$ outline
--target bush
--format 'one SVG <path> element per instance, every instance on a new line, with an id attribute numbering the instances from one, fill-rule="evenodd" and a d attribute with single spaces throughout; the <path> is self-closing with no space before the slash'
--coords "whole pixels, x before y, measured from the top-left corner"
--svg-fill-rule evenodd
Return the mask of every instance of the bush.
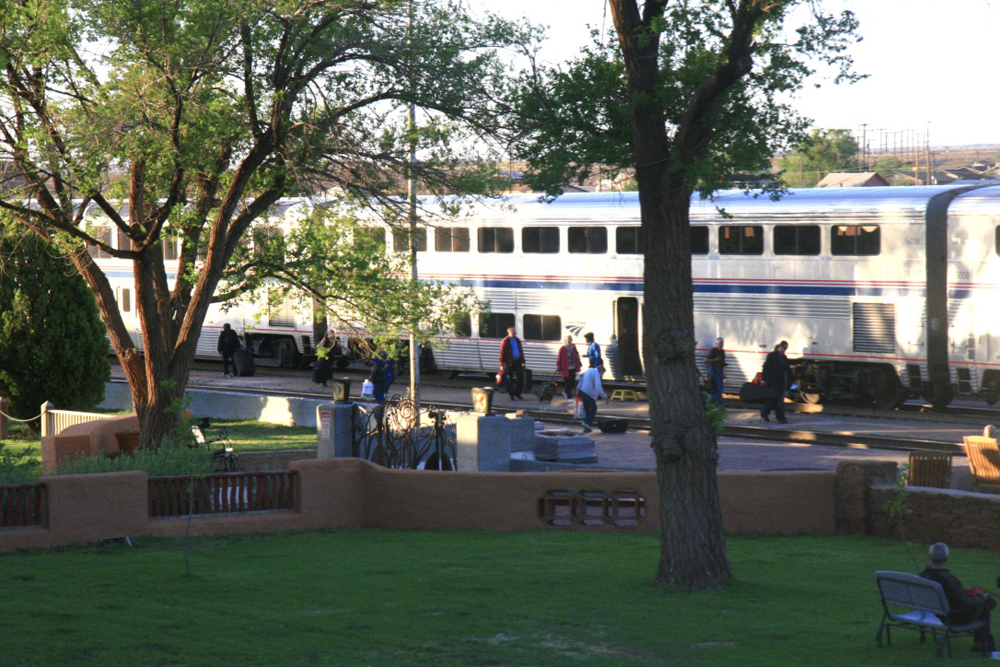
<path id="1" fill-rule="evenodd" d="M 164 445 L 153 449 L 141 449 L 130 455 L 126 454 L 113 458 L 102 456 L 83 456 L 70 460 L 60 460 L 57 474 L 85 474 L 128 471 L 144 471 L 150 476 L 175 476 L 192 474 L 201 476 L 214 472 L 210 453 L 203 449 L 194 449 L 183 446 L 174 446 Z"/>
<path id="2" fill-rule="evenodd" d="M 13 484 L 37 481 L 41 471 L 41 466 L 36 456 L 28 450 L 13 450 L 0 444 L 0 484 Z"/>
<path id="3" fill-rule="evenodd" d="M 110 377 L 107 340 L 93 293 L 81 277 L 72 270 L 65 258 L 31 235 L 3 235 L 3 220 L 0 218 L 0 255 L 3 259 L 0 284 L 0 395 L 8 399 L 9 412 L 20 419 L 33 419 L 42 403 L 50 401 L 59 408 L 71 410 L 89 409 L 103 401 L 105 384 Z"/>

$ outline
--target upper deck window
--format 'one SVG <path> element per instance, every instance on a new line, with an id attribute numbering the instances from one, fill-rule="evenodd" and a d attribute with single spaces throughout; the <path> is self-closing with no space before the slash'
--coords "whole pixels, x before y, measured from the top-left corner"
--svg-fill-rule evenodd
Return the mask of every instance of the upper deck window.
<path id="1" fill-rule="evenodd" d="M 521 232 L 522 242 L 522 252 L 527 253 L 534 253 L 551 254 L 558 253 L 560 249 L 559 229 L 556 227 L 524 227 Z"/>
<path id="2" fill-rule="evenodd" d="M 395 252 L 402 253 L 406 253 L 410 252 L 410 242 L 409 244 L 410 235 L 408 230 L 393 230 L 393 243 Z M 426 228 L 418 228 L 416 232 L 417 248 L 418 252 L 425 252 L 427 249 L 427 232 Z"/>
<path id="3" fill-rule="evenodd" d="M 775 255 L 818 255 L 820 251 L 820 227 L 816 225 L 776 225 L 773 231 L 773 250 Z"/>
<path id="4" fill-rule="evenodd" d="M 108 226 L 99 226 L 89 229 L 90 233 L 93 238 L 110 246 L 112 237 L 112 229 Z M 88 252 L 93 258 L 98 259 L 108 258 L 112 256 L 109 252 L 92 245 L 88 245 Z"/>
<path id="5" fill-rule="evenodd" d="M 480 228 L 478 231 L 478 250 L 482 253 L 512 253 L 514 250 L 514 242 L 513 229 L 506 227 L 500 227 L 496 228 Z"/>
<path id="6" fill-rule="evenodd" d="M 380 227 L 360 227 L 355 229 L 353 234 L 354 242 L 354 246 L 357 248 L 364 244 L 366 240 L 380 247 L 385 248 L 387 241 L 385 229 Z"/>
<path id="7" fill-rule="evenodd" d="M 690 235 L 691 255 L 707 255 L 709 252 L 709 230 L 707 226 L 695 226 L 690 229 L 691 237 Z"/>
<path id="8" fill-rule="evenodd" d="M 726 225 L 719 227 L 719 254 L 730 254 L 761 255 L 763 251 L 763 226 Z"/>
<path id="9" fill-rule="evenodd" d="M 845 256 L 871 256 L 880 254 L 880 227 L 876 225 L 836 225 L 831 228 L 831 254 Z"/>
<path id="10" fill-rule="evenodd" d="M 439 228 L 435 230 L 435 250 L 439 252 L 470 252 L 470 236 L 468 228 L 454 228 Z"/>
<path id="11" fill-rule="evenodd" d="M 607 236 L 607 229 L 603 227 L 570 227 L 568 230 L 568 249 L 570 253 L 603 254 L 607 252 L 608 245 Z"/>
<path id="12" fill-rule="evenodd" d="M 636 226 L 634 227 L 616 227 L 616 252 L 619 254 L 635 254 L 639 255 L 643 254 L 642 232 L 641 227 Z"/>

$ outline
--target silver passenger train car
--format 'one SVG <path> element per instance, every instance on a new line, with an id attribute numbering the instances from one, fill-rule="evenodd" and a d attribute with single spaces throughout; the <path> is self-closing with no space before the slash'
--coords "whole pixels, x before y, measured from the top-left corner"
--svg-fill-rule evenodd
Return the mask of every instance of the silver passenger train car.
<path id="1" fill-rule="evenodd" d="M 790 190 L 778 201 L 737 191 L 720 192 L 713 201 L 691 201 L 693 287 L 697 346 L 702 355 L 719 335 L 725 339 L 728 353 L 727 384 L 731 390 L 754 376 L 777 341 L 787 340 L 802 400 L 847 399 L 892 407 L 914 395 L 944 406 L 956 395 L 983 395 L 992 406 L 1000 390 L 1000 186 L 933 186 Z M 425 215 L 426 232 L 418 241 L 419 276 L 469 286 L 490 303 L 490 313 L 472 316 L 434 344 L 433 361 L 440 371 L 497 371 L 499 344 L 508 326 L 515 326 L 524 341 L 528 366 L 538 378 L 553 374 L 560 341 L 570 333 L 584 352 L 583 333 L 594 332 L 614 379 L 642 378 L 643 256 L 637 193 L 577 193 L 542 204 L 534 194 L 513 195 L 504 203 L 483 203 L 462 219 Z M 198 355 L 215 357 L 215 332 L 228 320 L 250 343 L 256 354 L 276 365 L 294 366 L 311 353 L 312 321 L 302 307 L 289 306 L 261 317 L 248 306 L 209 311 Z M 129 262 L 97 257 L 117 285 L 120 306 L 128 317 L 132 276 Z M 314 203 L 302 199 L 280 201 L 270 224 L 289 225 Z M 387 250 L 408 251 L 406 238 L 386 232 Z"/>
<path id="2" fill-rule="evenodd" d="M 720 335 L 728 349 L 727 385 L 734 389 L 760 371 L 765 354 L 780 340 L 787 340 L 802 400 L 845 399 L 892 407 L 915 395 L 944 406 L 956 395 L 982 394 L 993 405 L 1000 390 L 1000 187 L 940 186 L 791 190 L 778 201 L 737 191 L 719 193 L 714 202 L 694 200 L 691 209 L 694 305 L 698 348 L 702 355 Z M 419 256 L 421 276 L 473 286 L 493 307 L 488 317 L 471 319 L 434 354 L 438 368 L 495 370 L 500 339 L 508 325 L 516 325 L 526 343 L 527 361 L 537 376 L 552 372 L 562 336 L 593 331 L 604 348 L 614 378 L 642 377 L 643 257 L 636 193 L 566 194 L 550 204 L 539 203 L 533 194 L 512 197 L 513 210 L 485 204 L 470 220 L 461 223 L 427 220 L 433 240 Z"/>

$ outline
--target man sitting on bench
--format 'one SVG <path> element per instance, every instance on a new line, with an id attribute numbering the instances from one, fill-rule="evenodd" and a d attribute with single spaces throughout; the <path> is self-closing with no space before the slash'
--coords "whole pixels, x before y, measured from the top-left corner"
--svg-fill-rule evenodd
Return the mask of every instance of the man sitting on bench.
<path id="1" fill-rule="evenodd" d="M 975 631 L 972 651 L 981 652 L 987 655 L 994 650 L 994 642 L 989 625 L 990 610 L 997 604 L 982 588 L 965 589 L 959 579 L 944 566 L 949 556 L 948 546 L 943 543 L 934 543 L 929 549 L 930 564 L 920 573 L 921 577 L 937 582 L 941 585 L 951 608 L 951 618 L 940 619 L 947 623 L 961 624 L 970 623 L 980 619 L 985 620 L 987 624 Z"/>

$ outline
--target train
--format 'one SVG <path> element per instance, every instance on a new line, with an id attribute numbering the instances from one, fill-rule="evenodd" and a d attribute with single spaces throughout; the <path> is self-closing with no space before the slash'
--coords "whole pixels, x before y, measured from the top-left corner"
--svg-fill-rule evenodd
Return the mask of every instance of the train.
<path id="1" fill-rule="evenodd" d="M 703 356 L 718 336 L 727 341 L 726 389 L 732 392 L 759 372 L 765 356 L 779 340 L 786 340 L 800 399 L 809 403 L 843 400 L 892 408 L 915 396 L 942 407 L 958 396 L 980 396 L 993 406 L 1000 394 L 1000 310 L 995 306 L 1000 288 L 1000 186 L 952 185 L 944 186 L 790 189 L 777 200 L 739 190 L 719 192 L 709 199 L 692 198 L 690 217 L 696 352 Z M 591 331 L 603 349 L 610 376 L 617 380 L 643 380 L 643 248 L 637 192 L 567 193 L 547 204 L 531 193 L 510 195 L 504 202 L 481 201 L 466 217 L 449 217 L 430 200 L 423 202 L 418 252 L 419 277 L 468 287 L 490 305 L 489 312 L 469 314 L 452 332 L 435 340 L 427 355 L 436 369 L 446 372 L 497 372 L 499 344 L 509 326 L 515 326 L 524 341 L 527 364 L 536 377 L 554 374 L 557 350 L 568 333 L 583 347 L 582 335 Z M 248 339 L 256 355 L 280 366 L 297 367 L 314 352 L 313 317 L 298 304 L 288 304 L 259 318 L 248 308 L 215 309 L 208 316 L 198 354 L 215 357 L 215 331 L 226 321 Z M 407 240 L 384 230 L 388 251 L 408 251 Z M 130 290 L 130 270 L 121 262 L 117 269 L 121 290 Z M 282 214 L 313 205 L 305 199 L 285 201 Z M 345 350 L 354 334 L 344 331 Z"/>

